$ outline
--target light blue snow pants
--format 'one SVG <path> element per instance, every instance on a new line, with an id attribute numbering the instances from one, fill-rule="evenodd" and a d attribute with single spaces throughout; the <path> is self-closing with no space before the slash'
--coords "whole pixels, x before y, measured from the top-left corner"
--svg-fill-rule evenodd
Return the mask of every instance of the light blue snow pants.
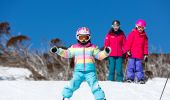
<path id="1" fill-rule="evenodd" d="M 93 94 L 95 98 L 95 100 L 104 100 L 105 96 L 104 92 L 103 91 L 99 85 L 98 82 L 97 78 L 96 73 L 95 71 L 86 71 L 88 72 L 84 71 L 75 71 L 73 75 L 73 77 L 71 81 L 70 82 L 69 86 L 65 87 L 63 90 L 62 94 L 64 98 L 71 98 L 73 94 L 73 92 L 77 90 L 80 86 L 83 81 L 86 80 L 91 89 L 91 91 Z M 85 92 L 84 94 L 86 94 Z"/>

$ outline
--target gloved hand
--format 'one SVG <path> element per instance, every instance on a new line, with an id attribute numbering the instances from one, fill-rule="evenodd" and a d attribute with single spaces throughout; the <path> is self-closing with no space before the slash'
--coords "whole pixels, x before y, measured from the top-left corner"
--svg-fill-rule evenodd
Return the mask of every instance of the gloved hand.
<path id="1" fill-rule="evenodd" d="M 109 53 L 111 52 L 111 48 L 110 47 L 106 47 L 105 49 L 106 53 L 110 54 Z"/>
<path id="2" fill-rule="evenodd" d="M 128 58 L 129 57 L 131 57 L 132 56 L 130 51 L 127 51 Z"/>
<path id="3" fill-rule="evenodd" d="M 148 55 L 144 55 L 144 61 L 147 62 L 148 62 Z"/>
<path id="4" fill-rule="evenodd" d="M 126 54 L 125 52 L 122 56 L 123 59 L 126 59 Z"/>
<path id="5" fill-rule="evenodd" d="M 54 48 L 53 46 L 50 50 L 51 53 L 56 53 L 58 49 L 55 45 Z"/>

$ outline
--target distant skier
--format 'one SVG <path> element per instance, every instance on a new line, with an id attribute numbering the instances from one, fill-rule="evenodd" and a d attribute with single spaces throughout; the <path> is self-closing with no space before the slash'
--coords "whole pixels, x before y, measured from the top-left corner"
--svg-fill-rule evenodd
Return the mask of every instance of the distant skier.
<path id="1" fill-rule="evenodd" d="M 96 73 L 95 60 L 94 58 L 101 60 L 105 58 L 110 54 L 111 50 L 109 47 L 107 47 L 102 51 L 99 50 L 97 46 L 93 45 L 90 40 L 91 36 L 90 35 L 90 31 L 89 29 L 85 27 L 82 27 L 78 29 L 76 33 L 76 36 L 78 43 L 73 45 L 69 48 L 66 50 L 60 48 L 54 47 L 52 47 L 50 51 L 53 53 L 56 53 L 61 56 L 66 58 L 70 58 L 75 57 L 75 64 L 73 76 L 72 80 L 71 80 L 69 85 L 64 88 L 62 93 L 63 97 L 63 100 L 70 100 L 68 99 L 72 97 L 74 91 L 78 89 L 81 84 L 84 80 L 87 81 L 87 82 L 90 87 L 93 94 L 95 98 L 95 100 L 105 100 L 105 95 L 103 91 L 99 85 L 98 82 Z"/>
<path id="2" fill-rule="evenodd" d="M 123 70 L 122 66 L 123 60 L 125 53 L 124 47 L 125 45 L 126 37 L 124 33 L 120 28 L 120 22 L 118 20 L 114 20 L 112 23 L 112 27 L 106 36 L 104 45 L 105 47 L 110 46 L 112 50 L 112 51 L 109 56 L 109 71 L 108 80 L 112 81 L 116 81 L 114 80 L 121 82 L 123 81 Z M 116 80 L 115 77 L 115 71 L 116 73 Z"/>
<path id="3" fill-rule="evenodd" d="M 142 64 L 142 60 L 147 61 L 148 57 L 148 40 L 145 30 L 146 26 L 146 22 L 143 20 L 138 20 L 136 23 L 136 28 L 132 30 L 132 31 L 128 36 L 126 43 L 126 47 L 127 55 L 129 56 L 127 68 L 126 73 L 126 78 L 127 82 L 133 82 L 135 78 L 135 74 L 136 76 L 137 82 L 141 84 L 144 84 L 145 83 L 144 78 L 144 74 Z"/>

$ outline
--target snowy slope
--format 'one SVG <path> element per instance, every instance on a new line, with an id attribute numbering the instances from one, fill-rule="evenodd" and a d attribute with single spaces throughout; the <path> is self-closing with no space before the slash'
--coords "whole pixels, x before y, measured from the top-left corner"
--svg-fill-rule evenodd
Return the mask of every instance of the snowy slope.
<path id="1" fill-rule="evenodd" d="M 61 92 L 64 86 L 68 84 L 68 82 L 64 81 L 0 81 L 0 100 L 61 100 L 62 96 L 61 97 Z M 105 91 L 107 100 L 159 100 L 160 95 L 164 84 L 166 80 L 167 79 L 156 78 L 154 79 L 149 81 L 144 85 L 132 83 L 125 83 L 113 82 L 105 81 L 99 82 L 104 91 Z M 72 100 L 94 100 L 93 95 L 92 95 L 88 86 L 86 82 L 85 81 L 77 91 L 76 91 L 71 99 Z M 162 100 L 170 100 L 170 83 L 169 81 L 165 90 Z"/>
<path id="2" fill-rule="evenodd" d="M 62 97 L 61 92 L 64 86 L 65 86 L 70 82 L 66 81 L 25 81 L 33 74 L 27 69 L 21 68 L 1 67 L 0 65 L 0 100 L 61 100 Z M 165 78 L 154 78 L 153 80 L 149 80 L 146 84 L 142 85 L 143 84 L 128 83 L 124 83 L 105 81 L 99 82 L 99 83 L 103 89 L 106 95 L 107 100 L 159 100 L 164 84 L 166 80 Z M 75 92 L 71 100 L 94 100 L 93 96 L 91 93 L 87 83 L 83 82 L 79 89 Z M 162 100 L 170 100 L 170 81 L 169 81 L 165 90 Z M 8 81 L 10 80 L 18 80 L 16 81 Z"/>

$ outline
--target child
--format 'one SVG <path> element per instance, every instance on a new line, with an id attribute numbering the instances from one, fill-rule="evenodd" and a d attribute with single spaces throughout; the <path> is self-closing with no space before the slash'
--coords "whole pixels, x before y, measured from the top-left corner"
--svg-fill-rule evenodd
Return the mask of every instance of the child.
<path id="1" fill-rule="evenodd" d="M 115 80 L 115 70 L 116 72 L 116 81 L 122 82 L 123 80 L 122 61 L 123 63 L 123 54 L 125 53 L 124 49 L 126 38 L 123 31 L 120 28 L 120 22 L 118 20 L 114 20 L 112 23 L 112 27 L 106 36 L 104 46 L 105 44 L 105 48 L 106 47 L 110 46 L 112 50 L 112 51 L 109 56 L 109 71 L 108 80 L 113 81 Z"/>
<path id="2" fill-rule="evenodd" d="M 137 82 L 141 84 L 145 84 L 144 78 L 144 74 L 142 64 L 142 62 L 143 58 L 146 62 L 147 61 L 148 55 L 148 40 L 145 30 L 146 26 L 146 22 L 143 20 L 138 20 L 136 23 L 136 28 L 132 30 L 132 32 L 128 35 L 126 46 L 127 55 L 129 56 L 127 68 L 126 74 L 126 78 L 127 82 L 133 82 L 135 77 L 136 74 L 136 76 Z"/>
<path id="3" fill-rule="evenodd" d="M 105 100 L 105 95 L 103 91 L 99 85 L 98 82 L 96 73 L 95 60 L 94 58 L 101 60 L 107 57 L 109 54 L 111 50 L 109 47 L 107 47 L 102 51 L 100 51 L 97 47 L 90 42 L 91 35 L 90 37 L 90 31 L 88 28 L 84 27 L 81 28 L 79 28 L 76 33 L 76 36 L 78 43 L 73 45 L 69 48 L 66 50 L 59 48 L 55 47 L 51 48 L 51 52 L 56 53 L 61 56 L 66 58 L 70 58 L 75 57 L 75 61 L 74 59 L 75 64 L 73 76 L 72 80 L 70 82 L 69 86 L 65 87 L 63 90 L 63 100 L 70 100 L 68 99 L 72 97 L 74 91 L 78 89 L 81 84 L 84 80 L 87 81 L 87 82 L 90 87 L 93 94 L 95 98 L 95 100 Z"/>

